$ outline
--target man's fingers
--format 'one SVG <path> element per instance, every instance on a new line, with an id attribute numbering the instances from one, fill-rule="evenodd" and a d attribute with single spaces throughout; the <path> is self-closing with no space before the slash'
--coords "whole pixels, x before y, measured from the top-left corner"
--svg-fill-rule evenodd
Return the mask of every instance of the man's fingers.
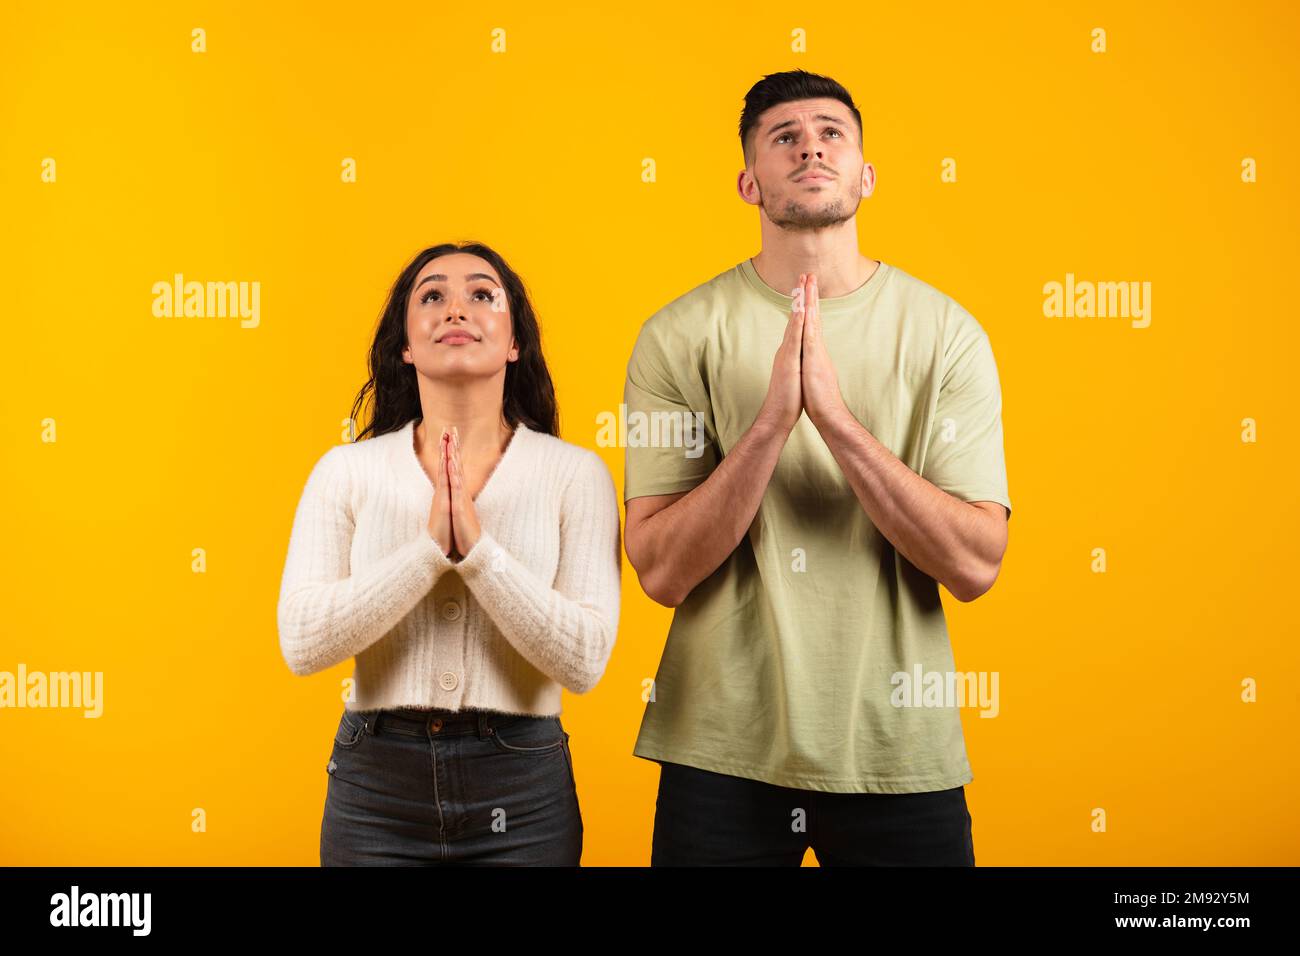
<path id="1" fill-rule="evenodd" d="M 800 275 L 800 284 L 795 289 L 794 301 L 792 305 L 791 317 L 786 329 L 786 343 L 794 348 L 797 343 L 801 343 L 804 334 L 806 311 L 806 301 L 804 289 L 804 276 Z"/>
<path id="2" fill-rule="evenodd" d="M 802 314 L 792 312 L 791 317 L 787 324 L 784 339 L 784 344 L 789 347 L 796 347 L 801 337 L 804 323 Z"/>
<path id="3" fill-rule="evenodd" d="M 806 277 L 805 306 L 806 327 L 805 332 L 805 341 L 811 340 L 815 341 L 819 335 L 820 331 L 819 299 L 815 275 L 810 274 Z"/>
<path id="4" fill-rule="evenodd" d="M 816 276 L 809 276 L 809 314 L 813 319 L 813 329 L 816 334 L 822 332 L 822 295 L 816 286 Z"/>

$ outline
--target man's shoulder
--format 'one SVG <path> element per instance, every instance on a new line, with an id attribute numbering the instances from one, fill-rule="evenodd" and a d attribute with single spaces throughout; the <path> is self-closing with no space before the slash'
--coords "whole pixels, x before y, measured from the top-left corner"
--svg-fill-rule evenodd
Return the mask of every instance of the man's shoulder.
<path id="1" fill-rule="evenodd" d="M 976 318 L 953 296 L 896 266 L 891 264 L 893 294 L 910 321 L 914 322 L 922 316 L 931 318 L 947 339 L 985 335 L 984 329 Z"/>
<path id="2" fill-rule="evenodd" d="M 928 305 L 944 310 L 958 304 L 951 296 L 929 283 L 919 278 L 896 265 L 891 264 L 893 294 L 911 303 Z"/>
<path id="3" fill-rule="evenodd" d="M 704 281 L 677 296 L 653 312 L 643 325 L 665 333 L 677 330 L 684 324 L 716 312 L 719 305 L 734 297 L 741 281 L 740 264 L 736 264 Z"/>

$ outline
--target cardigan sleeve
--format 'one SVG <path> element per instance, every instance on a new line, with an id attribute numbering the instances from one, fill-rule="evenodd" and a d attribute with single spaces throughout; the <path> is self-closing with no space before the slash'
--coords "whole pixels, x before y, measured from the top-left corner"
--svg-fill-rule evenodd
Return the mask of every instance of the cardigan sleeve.
<path id="1" fill-rule="evenodd" d="M 352 512 L 347 447 L 339 444 L 325 453 L 310 472 L 294 518 L 277 607 L 278 632 L 282 654 L 292 672 L 301 676 L 313 674 L 347 660 L 370 646 L 391 630 L 427 594 L 442 573 L 455 566 L 425 527 L 417 536 L 358 574 L 350 573 L 351 542 L 355 526 Z"/>
<path id="2" fill-rule="evenodd" d="M 583 448 L 585 454 L 563 494 L 560 523 L 560 554 L 553 589 L 483 529 L 477 542 L 454 567 L 506 639 L 532 666 L 573 693 L 584 693 L 593 688 L 603 674 L 615 641 L 619 618 L 621 591 L 621 552 L 619 509 L 613 480 L 601 457 Z"/>

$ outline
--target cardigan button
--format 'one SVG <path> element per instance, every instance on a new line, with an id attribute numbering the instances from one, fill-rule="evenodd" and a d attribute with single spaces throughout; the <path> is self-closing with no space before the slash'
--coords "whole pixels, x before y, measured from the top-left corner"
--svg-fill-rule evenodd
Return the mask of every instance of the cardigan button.
<path id="1" fill-rule="evenodd" d="M 458 685 L 458 678 L 456 674 L 452 672 L 444 672 L 440 678 L 440 683 L 442 688 L 449 691 L 455 689 Z"/>
<path id="2" fill-rule="evenodd" d="M 442 605 L 442 615 L 445 620 L 452 621 L 458 620 L 461 617 L 462 609 L 459 603 L 451 599 Z"/>

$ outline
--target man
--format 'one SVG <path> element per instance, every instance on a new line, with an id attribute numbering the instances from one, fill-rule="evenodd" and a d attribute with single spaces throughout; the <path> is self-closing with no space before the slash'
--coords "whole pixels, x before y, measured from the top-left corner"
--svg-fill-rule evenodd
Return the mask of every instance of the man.
<path id="1" fill-rule="evenodd" d="M 748 92 L 739 127 L 746 165 L 737 182 L 740 196 L 760 211 L 761 252 L 671 302 L 644 323 L 629 361 L 624 398 L 629 420 L 701 422 L 700 443 L 627 439 L 625 548 L 647 595 L 676 610 L 633 754 L 661 764 L 651 864 L 799 864 L 810 845 L 821 864 L 975 864 L 964 785 L 973 779 L 955 704 L 922 692 L 900 693 L 917 672 L 947 681 L 956 672 L 937 585 L 967 603 L 992 587 L 1006 547 L 1010 505 L 1004 463 L 999 379 L 989 340 L 978 322 L 956 302 L 895 266 L 859 254 L 855 212 L 874 187 L 874 169 L 864 161 L 861 117 L 848 92 L 832 79 L 798 71 L 768 75 Z"/>

